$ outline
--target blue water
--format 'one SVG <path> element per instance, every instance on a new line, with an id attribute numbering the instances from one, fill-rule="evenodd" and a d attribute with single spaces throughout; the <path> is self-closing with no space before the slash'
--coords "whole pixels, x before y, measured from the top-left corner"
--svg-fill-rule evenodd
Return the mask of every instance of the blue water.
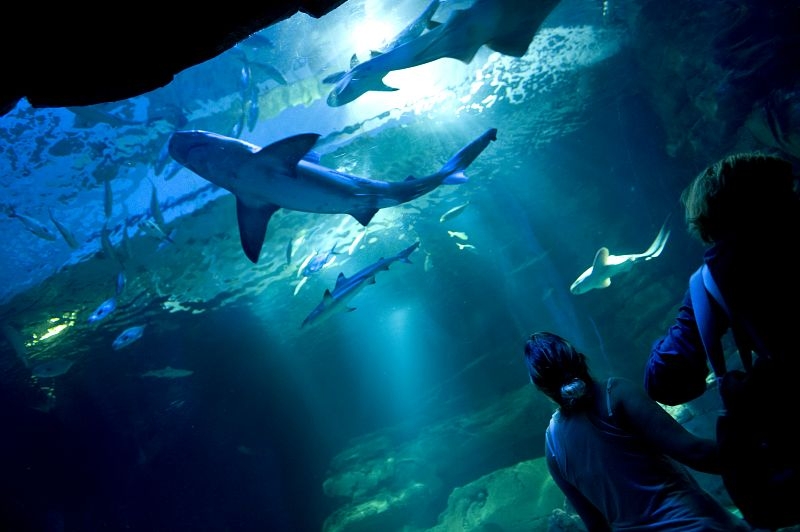
<path id="1" fill-rule="evenodd" d="M 325 520 L 349 501 L 326 493 L 325 480 L 339 477 L 348 458 L 388 463 L 441 424 L 466 419 L 529 385 L 522 361 L 523 339 L 534 330 L 551 330 L 571 339 L 589 355 L 594 371 L 640 379 L 649 346 L 670 321 L 703 248 L 685 233 L 678 196 L 687 182 L 710 161 L 734 149 L 775 149 L 756 126 L 740 129 L 741 120 L 769 89 L 764 79 L 749 93 L 742 65 L 712 46 L 710 33 L 692 34 L 690 24 L 707 31 L 715 17 L 687 1 L 658 13 L 653 2 L 562 1 L 522 59 L 481 51 L 470 66 L 446 59 L 420 76 L 396 80 L 399 92 L 367 95 L 343 108 L 328 108 L 320 77 L 347 64 L 350 44 L 332 41 L 348 22 L 347 13 L 381 13 L 379 8 L 350 3 L 318 21 L 299 15 L 264 30 L 273 46 L 251 47 L 247 53 L 283 72 L 287 85 L 258 73 L 260 120 L 237 133 L 260 147 L 295 133 L 317 131 L 322 164 L 357 175 L 393 181 L 433 173 L 454 153 L 489 128 L 497 127 L 497 137 L 467 170 L 468 183 L 443 187 L 410 203 L 381 210 L 365 230 L 349 216 L 278 211 L 271 221 L 258 265 L 248 262 L 240 247 L 233 197 L 190 172 L 158 160 L 170 132 L 177 128 L 205 129 L 229 136 L 244 115 L 239 91 L 241 56 L 230 52 L 183 73 L 164 89 L 133 100 L 79 110 L 18 108 L 0 119 L 0 133 L 11 147 L 3 149 L 2 205 L 46 221 L 48 207 L 74 230 L 82 248 L 38 239 L 13 218 L 3 219 L 0 361 L 0 529 L 14 531 L 322 530 Z M 480 430 L 464 422 L 456 441 L 472 452 L 453 467 L 444 454 L 419 468 L 436 472 L 444 486 L 400 519 L 405 526 L 432 529 L 452 490 L 496 470 L 541 456 L 543 424 L 553 407 L 539 397 L 531 399 L 537 426 L 505 426 L 508 447 L 471 444 Z M 667 217 L 673 230 L 663 255 L 615 279 L 610 287 L 575 297 L 568 288 L 603 245 L 618 255 L 645 251 Z M 348 276 L 383 257 L 394 255 L 417 240 L 422 243 L 409 263 L 394 263 L 352 300 L 353 307 L 309 328 L 299 326 L 342 272 Z M 148 204 L 154 186 L 175 242 L 163 242 L 139 230 L 139 223 L 153 216 Z M 115 292 L 118 272 L 125 271 L 126 284 L 111 315 L 94 324 L 86 318 Z M 73 362 L 62 376 L 33 377 L 30 367 L 55 358 Z M 304 260 L 336 247 L 336 261 L 308 276 L 299 271 Z M 716 115 L 703 104 L 728 90 L 741 107 Z M 126 328 L 144 326 L 142 337 L 116 351 L 111 344 Z M 394 438 L 386 451 L 356 444 L 387 432 Z M 111 217 L 104 215 L 103 180 L 109 178 L 114 196 Z M 109 228 L 115 258 L 100 245 L 103 224 Z M 445 212 L 469 201 L 466 210 L 446 223 L 438 221 Z M 794 78 L 776 77 L 774 90 L 792 91 Z M 735 85 L 718 83 L 724 69 L 740 74 Z M 145 374 L 171 368 L 187 372 L 164 379 Z M 171 118 L 137 126 L 154 109 Z M 65 329 L 49 338 L 41 338 L 57 324 Z M 162 110 L 184 109 L 178 121 Z M 134 125 L 112 120 L 124 114 Z"/>

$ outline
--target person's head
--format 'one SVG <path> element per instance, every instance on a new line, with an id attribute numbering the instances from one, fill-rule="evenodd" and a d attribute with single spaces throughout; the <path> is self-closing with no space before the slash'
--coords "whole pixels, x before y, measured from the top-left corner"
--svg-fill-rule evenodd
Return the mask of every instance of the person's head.
<path id="1" fill-rule="evenodd" d="M 535 332 L 526 342 L 524 350 L 526 365 L 532 382 L 538 389 L 559 405 L 562 411 L 568 411 L 580 409 L 582 405 L 587 404 L 592 392 L 592 381 L 585 355 L 577 350 L 564 338 L 549 332 Z"/>
<path id="2" fill-rule="evenodd" d="M 707 244 L 714 243 L 733 235 L 739 235 L 748 231 L 758 232 L 771 227 L 773 220 L 778 220 L 792 209 L 796 209 L 797 196 L 794 189 L 794 180 L 791 163 L 778 157 L 752 152 L 729 155 L 710 166 L 698 175 L 681 194 L 681 201 L 685 208 L 685 217 L 689 233 Z M 780 229 L 772 226 L 775 231 Z"/>

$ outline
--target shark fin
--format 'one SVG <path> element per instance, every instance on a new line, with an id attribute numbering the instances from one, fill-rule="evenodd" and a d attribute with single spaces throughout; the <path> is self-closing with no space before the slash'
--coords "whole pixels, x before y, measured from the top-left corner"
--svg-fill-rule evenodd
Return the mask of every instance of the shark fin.
<path id="1" fill-rule="evenodd" d="M 271 204 L 267 204 L 259 207 L 252 207 L 248 206 L 237 197 L 236 202 L 237 218 L 239 229 L 241 245 L 248 259 L 255 264 L 258 260 L 263 244 L 268 223 L 272 215 L 278 210 L 279 206 Z"/>
<path id="2" fill-rule="evenodd" d="M 339 286 L 345 284 L 348 280 L 346 276 L 345 276 L 343 272 L 339 272 L 341 273 L 338 275 L 334 289 L 341 287 Z"/>
<path id="3" fill-rule="evenodd" d="M 296 168 L 298 163 L 307 156 L 318 139 L 320 135 L 315 133 L 306 133 L 288 137 L 262 148 L 254 154 L 254 161 L 267 161 L 262 164 L 272 167 L 278 166 L 281 172 L 292 177 L 297 177 Z"/>
<path id="4" fill-rule="evenodd" d="M 531 43 L 538 28 L 535 27 L 528 31 L 520 31 L 510 32 L 500 37 L 494 38 L 486 43 L 487 47 L 501 54 L 516 57 L 521 57 L 526 54 Z"/>
<path id="5" fill-rule="evenodd" d="M 606 277 L 599 285 L 600 288 L 606 288 L 610 286 L 611 284 L 611 279 L 610 277 Z"/>
<path id="6" fill-rule="evenodd" d="M 347 307 L 346 310 L 346 312 L 352 312 L 356 310 L 356 307 Z"/>
<path id="7" fill-rule="evenodd" d="M 354 53 L 351 57 L 350 62 L 350 69 L 351 69 L 357 66 L 360 62 L 358 59 L 357 54 Z"/>
<path id="8" fill-rule="evenodd" d="M 609 251 L 607 247 L 602 247 L 598 249 L 598 250 L 593 261 L 593 271 L 599 271 L 599 269 L 607 265 L 607 263 L 609 256 Z M 609 280 L 608 280 L 610 285 L 610 278 Z M 608 286 L 607 284 L 604 286 Z"/>
<path id="9" fill-rule="evenodd" d="M 323 295 L 323 302 L 330 302 L 333 300 L 333 296 L 330 290 L 326 289 Z"/>
<path id="10" fill-rule="evenodd" d="M 467 181 L 464 171 L 488 145 L 492 141 L 496 140 L 497 128 L 490 128 L 479 137 L 461 149 L 445 163 L 437 174 L 443 176 L 443 183 L 448 184 L 457 184 Z"/>
<path id="11" fill-rule="evenodd" d="M 323 78 L 322 83 L 327 84 L 336 84 L 345 76 L 346 72 L 344 71 L 340 71 Z"/>
<path id="12" fill-rule="evenodd" d="M 372 209 L 365 209 L 348 213 L 353 217 L 363 226 L 367 226 L 371 220 L 375 215 L 378 211 L 377 207 Z"/>
<path id="13" fill-rule="evenodd" d="M 387 85 L 381 80 L 379 80 L 371 86 L 370 90 L 377 91 L 387 92 L 391 92 L 399 90 L 399 89 Z"/>

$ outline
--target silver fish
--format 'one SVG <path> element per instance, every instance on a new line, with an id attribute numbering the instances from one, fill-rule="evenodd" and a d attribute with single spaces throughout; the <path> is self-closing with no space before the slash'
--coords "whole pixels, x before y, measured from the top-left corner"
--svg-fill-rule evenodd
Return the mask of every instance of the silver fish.
<path id="1" fill-rule="evenodd" d="M 53 378 L 64 374 L 72 367 L 75 362 L 61 358 L 54 358 L 52 359 L 35 364 L 32 368 L 32 376 L 39 378 Z"/>
<path id="2" fill-rule="evenodd" d="M 50 219 L 56 227 L 62 236 L 65 241 L 71 249 L 76 249 L 80 246 L 71 231 L 54 217 L 52 209 L 48 209 Z"/>
<path id="3" fill-rule="evenodd" d="M 465 203 L 452 208 L 441 215 L 439 220 L 441 224 L 442 223 L 447 221 L 457 216 L 462 213 L 469 204 L 469 202 Z"/>
<path id="4" fill-rule="evenodd" d="M 139 376 L 143 377 L 164 378 L 168 379 L 181 378 L 189 376 L 195 373 L 191 370 L 175 368 L 167 366 L 161 369 L 147 371 Z"/>
<path id="5" fill-rule="evenodd" d="M 9 217 L 16 218 L 21 221 L 28 231 L 41 238 L 50 241 L 56 241 L 56 236 L 48 227 L 38 220 L 29 216 L 17 213 L 12 209 L 8 214 Z"/>
<path id="6" fill-rule="evenodd" d="M 166 227 L 165 220 L 159 202 L 155 185 L 151 181 L 152 190 L 151 188 L 150 209 L 150 213 L 153 218 L 160 229 L 164 232 Z"/>
<path id="7" fill-rule="evenodd" d="M 116 297 L 113 297 L 108 299 L 99 305 L 90 315 L 87 319 L 88 323 L 92 323 L 100 321 L 106 318 L 109 314 L 115 310 L 117 306 Z"/>
<path id="8" fill-rule="evenodd" d="M 112 346 L 113 350 L 118 350 L 127 346 L 136 341 L 142 337 L 145 326 L 134 326 L 125 330 L 113 341 Z"/>

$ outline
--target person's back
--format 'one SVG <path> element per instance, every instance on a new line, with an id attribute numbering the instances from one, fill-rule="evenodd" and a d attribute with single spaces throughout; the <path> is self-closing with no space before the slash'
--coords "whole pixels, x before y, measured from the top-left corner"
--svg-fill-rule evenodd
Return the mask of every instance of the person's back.
<path id="1" fill-rule="evenodd" d="M 800 456 L 791 426 L 784 415 L 800 406 L 795 389 L 800 361 L 794 333 L 800 314 L 794 302 L 800 298 L 800 284 L 795 279 L 797 267 L 789 258 L 800 239 L 800 203 L 791 164 L 781 158 L 752 153 L 729 156 L 708 167 L 693 180 L 682 195 L 689 232 L 709 246 L 702 259 L 708 275 L 693 293 L 701 299 L 693 302 L 691 289 L 687 290 L 675 320 L 665 335 L 654 342 L 645 371 L 644 385 L 650 398 L 669 405 L 684 403 L 705 393 L 711 355 L 717 384 L 725 409 L 717 424 L 717 438 L 723 450 L 725 487 L 746 518 L 761 527 L 780 527 L 800 523 Z M 720 339 L 731 329 L 746 369 L 753 353 L 752 368 L 745 373 L 725 367 Z"/>
<path id="2" fill-rule="evenodd" d="M 795 330 L 800 313 L 793 303 L 800 298 L 800 282 L 796 281 L 797 267 L 791 257 L 800 239 L 800 206 L 790 163 L 780 158 L 746 152 L 725 158 L 700 173 L 680 196 L 686 210 L 688 231 L 709 246 L 703 257 L 731 312 L 755 331 L 773 357 L 781 363 L 788 375 L 800 366 L 800 355 L 796 354 Z M 654 343 L 645 372 L 645 388 L 652 399 L 668 405 L 682 404 L 698 397 L 707 390 L 706 379 L 709 369 L 695 320 L 688 289 L 675 321 L 666 334 Z M 717 312 L 718 334 L 723 335 L 730 325 L 723 312 Z"/>
<path id="3" fill-rule="evenodd" d="M 697 438 L 683 428 L 659 406 L 647 397 L 641 388 L 624 379 L 610 379 L 602 383 L 591 379 L 583 356 L 564 339 L 550 333 L 535 333 L 526 344 L 525 353 L 531 379 L 538 389 L 559 404 L 559 410 L 553 415 L 545 436 L 545 457 L 552 476 L 590 530 L 707 531 L 746 531 L 749 527 L 722 507 L 720 503 L 698 485 L 697 481 L 678 460 L 700 471 L 715 473 L 718 467 L 718 454 L 713 440 Z"/>

